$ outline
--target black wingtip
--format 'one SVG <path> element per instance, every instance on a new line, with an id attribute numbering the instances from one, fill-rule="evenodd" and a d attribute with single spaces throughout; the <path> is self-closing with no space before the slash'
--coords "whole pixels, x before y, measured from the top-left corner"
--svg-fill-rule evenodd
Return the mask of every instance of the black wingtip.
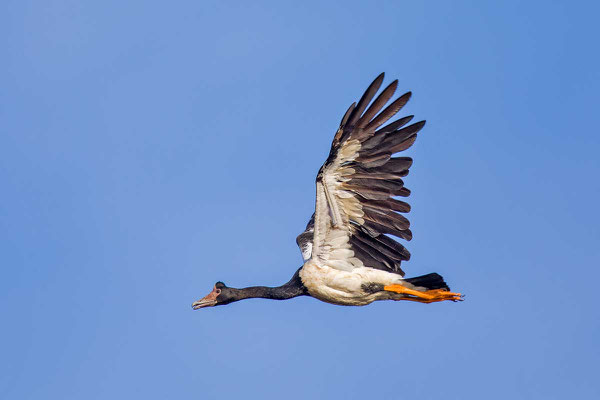
<path id="1" fill-rule="evenodd" d="M 340 127 L 343 127 L 346 123 L 350 115 L 356 106 L 356 102 L 353 102 L 347 110 L 342 119 L 340 123 Z"/>
<path id="2" fill-rule="evenodd" d="M 348 124 L 352 126 L 356 124 L 356 123 L 362 115 L 366 108 L 380 88 L 382 84 L 385 75 L 383 72 L 378 76 L 377 76 L 373 82 L 369 85 L 367 89 L 362 96 L 354 109 L 350 115 L 348 120 Z"/>

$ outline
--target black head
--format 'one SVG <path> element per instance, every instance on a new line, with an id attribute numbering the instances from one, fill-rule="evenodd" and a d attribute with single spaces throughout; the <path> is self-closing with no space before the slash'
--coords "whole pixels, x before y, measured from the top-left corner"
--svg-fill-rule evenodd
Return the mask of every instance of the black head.
<path id="1" fill-rule="evenodd" d="M 197 301 L 192 304 L 192 308 L 196 310 L 201 308 L 227 304 L 235 300 L 232 290 L 223 283 L 219 281 L 215 284 L 213 289 L 208 295 Z"/>

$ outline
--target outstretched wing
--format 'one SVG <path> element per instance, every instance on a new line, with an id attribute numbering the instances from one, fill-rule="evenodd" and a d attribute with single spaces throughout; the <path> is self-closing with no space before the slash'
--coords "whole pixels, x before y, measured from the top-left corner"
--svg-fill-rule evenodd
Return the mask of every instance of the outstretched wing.
<path id="1" fill-rule="evenodd" d="M 316 207 L 315 212 L 305 231 L 297 239 L 305 260 L 312 257 L 331 267 L 348 271 L 360 267 L 370 267 L 405 275 L 400 266 L 401 262 L 410 259 L 410 252 L 387 234 L 407 240 L 412 238 L 408 219 L 399 213 L 409 213 L 410 207 L 406 202 L 398 200 L 397 196 L 407 197 L 411 192 L 405 188 L 401 178 L 407 175 L 412 162 L 410 157 L 391 157 L 395 153 L 408 149 L 414 142 L 425 121 L 406 126 L 414 116 L 407 116 L 381 127 L 405 105 L 411 96 L 410 92 L 399 97 L 384 109 L 385 104 L 392 98 L 397 86 L 397 80 L 388 85 L 375 100 L 371 102 L 383 82 L 383 72 L 371 84 L 358 103 L 352 104 L 344 116 L 334 137 L 329 157 L 319 171 L 316 181 Z"/>

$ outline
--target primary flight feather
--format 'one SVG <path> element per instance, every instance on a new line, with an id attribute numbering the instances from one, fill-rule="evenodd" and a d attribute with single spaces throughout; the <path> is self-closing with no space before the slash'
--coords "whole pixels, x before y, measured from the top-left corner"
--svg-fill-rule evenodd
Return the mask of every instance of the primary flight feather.
<path id="1" fill-rule="evenodd" d="M 412 237 L 409 220 L 400 213 L 410 212 L 410 205 L 395 197 L 408 197 L 411 193 L 404 185 L 402 178 L 408 174 L 413 159 L 406 157 L 392 157 L 396 153 L 401 152 L 412 146 L 425 121 L 409 124 L 414 116 L 403 117 L 384 126 L 410 99 L 411 92 L 404 94 L 385 107 L 394 95 L 398 81 L 393 81 L 373 100 L 384 80 L 383 72 L 372 82 L 358 102 L 351 105 L 344 115 L 334 136 L 329 156 L 318 172 L 316 180 L 316 202 L 315 211 L 306 228 L 296 239 L 305 261 L 288 283 L 278 287 L 257 286 L 239 289 L 217 282 L 209 294 L 191 305 L 195 309 L 226 304 L 248 298 L 264 298 L 282 300 L 305 295 L 330 303 L 342 305 L 366 305 L 376 300 L 405 300 L 426 303 L 462 300 L 462 294 L 451 292 L 441 275 L 434 273 L 406 279 L 400 263 L 410 259 L 410 252 L 388 234 L 409 241 Z"/>

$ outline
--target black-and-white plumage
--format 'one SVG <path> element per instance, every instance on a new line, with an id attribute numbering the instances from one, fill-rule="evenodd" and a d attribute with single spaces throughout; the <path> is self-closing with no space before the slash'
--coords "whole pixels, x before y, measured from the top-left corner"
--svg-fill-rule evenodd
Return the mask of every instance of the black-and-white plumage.
<path id="1" fill-rule="evenodd" d="M 411 157 L 393 157 L 412 146 L 425 121 L 409 124 L 414 116 L 408 116 L 389 122 L 411 97 L 410 92 L 404 94 L 386 106 L 393 96 L 398 84 L 397 80 L 392 82 L 375 99 L 384 79 L 383 72 L 371 84 L 358 102 L 351 105 L 344 115 L 334 137 L 328 158 L 319 170 L 316 180 L 316 199 L 315 212 L 308 222 L 306 230 L 296 238 L 305 262 L 291 281 L 281 287 L 292 293 L 291 288 L 299 285 L 299 291 L 294 295 L 309 295 L 327 302 L 345 305 L 364 305 L 376 300 L 388 299 L 427 302 L 462 299 L 460 294 L 450 292 L 442 277 L 435 273 L 405 280 L 401 263 L 410 259 L 410 252 L 391 236 L 409 241 L 412 237 L 409 220 L 402 214 L 410 212 L 410 205 L 396 197 L 409 197 L 410 191 L 404 185 L 403 178 L 407 175 L 412 164 Z M 231 292 L 246 289 L 231 289 L 220 283 L 221 289 L 215 288 L 211 294 L 218 290 L 214 304 L 194 303 L 196 308 L 208 305 L 227 304 L 218 301 L 223 291 L 229 293 L 227 302 L 231 302 Z"/>
<path id="2" fill-rule="evenodd" d="M 393 197 L 398 196 L 407 196 L 411 193 L 404 185 L 402 178 L 408 174 L 413 159 L 406 157 L 391 157 L 394 153 L 407 149 L 414 143 L 418 132 L 424 126 L 425 121 L 405 126 L 414 116 L 406 117 L 380 128 L 404 106 L 412 95 L 409 91 L 379 113 L 393 95 L 398 81 L 392 82 L 378 97 L 361 117 L 362 112 L 378 90 L 383 80 L 382 73 L 370 86 L 357 105 L 353 104 L 344 116 L 333 141 L 329 157 L 321 168 L 317 177 L 316 223 L 309 223 L 307 231 L 314 231 L 313 225 L 318 227 L 312 238 L 318 243 L 314 250 L 322 258 L 327 258 L 327 252 L 341 250 L 335 241 L 333 247 L 322 248 L 330 235 L 338 235 L 337 231 L 345 232 L 348 239 L 344 247 L 352 250 L 354 257 L 344 260 L 356 266 L 366 266 L 403 274 L 399 263 L 410 258 L 410 253 L 400 244 L 385 234 L 391 234 L 407 240 L 412 238 L 409 220 L 399 213 L 410 212 L 410 205 Z M 303 247 L 314 247 L 305 240 Z M 347 264 L 342 269 L 350 268 Z"/>

